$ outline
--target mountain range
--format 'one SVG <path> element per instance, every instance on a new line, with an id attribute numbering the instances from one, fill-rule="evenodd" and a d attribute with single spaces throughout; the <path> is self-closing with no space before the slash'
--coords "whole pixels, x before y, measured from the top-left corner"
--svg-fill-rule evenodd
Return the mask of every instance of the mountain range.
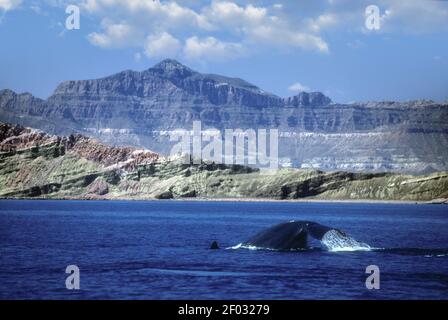
<path id="1" fill-rule="evenodd" d="M 197 72 L 174 60 L 167 59 L 144 71 L 125 71 L 99 79 L 62 82 L 48 99 L 40 99 L 29 93 L 16 93 L 7 89 L 0 91 L 0 121 L 18 124 L 41 129 L 51 134 L 68 135 L 75 133 L 91 136 L 113 146 L 131 146 L 148 149 L 163 154 L 169 154 L 172 145 L 169 141 L 168 132 L 179 128 L 191 130 L 193 121 L 201 120 L 203 128 L 228 129 L 278 129 L 280 133 L 279 154 L 283 165 L 304 169 L 361 171 L 366 172 L 390 171 L 417 174 L 448 170 L 448 104 L 422 100 L 406 102 L 365 102 L 345 104 L 336 103 L 320 92 L 303 92 L 291 97 L 283 98 L 267 92 L 241 79 Z"/>

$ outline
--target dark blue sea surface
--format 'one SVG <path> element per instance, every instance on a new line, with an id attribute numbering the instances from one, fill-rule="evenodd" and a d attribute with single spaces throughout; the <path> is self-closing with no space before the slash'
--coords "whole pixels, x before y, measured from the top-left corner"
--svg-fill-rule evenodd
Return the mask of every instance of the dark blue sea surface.
<path id="1" fill-rule="evenodd" d="M 283 299 L 448 299 L 448 206 L 440 205 L 335 203 L 190 202 L 168 201 L 17 201 L 1 200 L 0 208 L 0 298 L 7 299 Z M 354 238 L 376 248 L 370 251 L 330 252 L 317 247 L 304 252 L 279 252 L 263 250 L 229 249 L 267 227 L 292 219 L 313 221 L 344 230 Z M 66 266 L 75 264 L 80 268 L 80 290 L 67 290 L 65 286 Z M 380 290 L 370 290 L 365 287 L 367 265 L 377 265 L 380 270 Z M 221 250 L 209 250 L 212 240 L 218 241 Z"/>

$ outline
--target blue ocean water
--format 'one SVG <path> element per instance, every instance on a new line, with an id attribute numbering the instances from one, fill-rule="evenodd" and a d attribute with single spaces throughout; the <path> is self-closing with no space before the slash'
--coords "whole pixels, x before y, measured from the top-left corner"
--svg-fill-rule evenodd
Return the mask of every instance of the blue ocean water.
<path id="1" fill-rule="evenodd" d="M 448 207 L 443 205 L 334 203 L 303 203 L 136 201 L 19 201 L 1 200 L 0 205 L 0 298 L 5 299 L 448 299 Z M 370 251 L 330 252 L 319 248 L 302 252 L 283 252 L 224 248 L 234 246 L 267 227 L 292 219 L 313 221 L 344 230 L 354 238 L 376 248 Z M 80 268 L 80 290 L 67 290 L 65 286 L 65 267 L 74 264 Z M 365 270 L 368 265 L 377 265 L 380 270 L 380 290 L 368 290 L 365 285 L 366 275 Z M 212 240 L 218 241 L 221 250 L 209 250 Z"/>

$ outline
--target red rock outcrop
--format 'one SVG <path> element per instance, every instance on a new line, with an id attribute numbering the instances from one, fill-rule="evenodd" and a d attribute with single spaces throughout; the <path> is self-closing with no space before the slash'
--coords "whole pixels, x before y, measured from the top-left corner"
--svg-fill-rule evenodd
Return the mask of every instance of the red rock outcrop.
<path id="1" fill-rule="evenodd" d="M 112 147 L 103 144 L 94 139 L 78 134 L 73 134 L 67 137 L 60 137 L 47 134 L 41 131 L 16 125 L 0 123 L 0 152 L 12 152 L 35 147 L 40 147 L 54 144 L 59 147 L 63 147 L 65 152 L 72 152 L 85 159 L 99 163 L 106 167 L 113 166 L 122 169 L 133 169 L 136 165 L 143 164 L 149 164 L 160 159 L 160 155 L 151 151 L 130 147 Z"/>

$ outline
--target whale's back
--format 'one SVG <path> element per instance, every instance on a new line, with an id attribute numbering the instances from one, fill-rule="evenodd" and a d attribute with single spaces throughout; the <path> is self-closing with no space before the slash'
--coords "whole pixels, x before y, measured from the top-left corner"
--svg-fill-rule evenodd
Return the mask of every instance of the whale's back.
<path id="1" fill-rule="evenodd" d="M 310 221 L 291 221 L 276 225 L 257 234 L 241 244 L 244 247 L 253 247 L 261 249 L 284 250 L 290 250 L 307 249 L 308 236 L 318 240 L 329 250 L 336 251 L 341 250 L 366 249 L 370 249 L 369 245 L 357 241 L 349 236 L 344 232 L 338 229 L 329 227 Z"/>
<path id="2" fill-rule="evenodd" d="M 260 232 L 243 243 L 243 245 L 269 249 L 282 250 L 290 250 L 306 248 L 307 244 L 307 234 L 308 234 L 305 222 L 296 221 L 292 222 L 288 222 L 279 224 Z"/>

